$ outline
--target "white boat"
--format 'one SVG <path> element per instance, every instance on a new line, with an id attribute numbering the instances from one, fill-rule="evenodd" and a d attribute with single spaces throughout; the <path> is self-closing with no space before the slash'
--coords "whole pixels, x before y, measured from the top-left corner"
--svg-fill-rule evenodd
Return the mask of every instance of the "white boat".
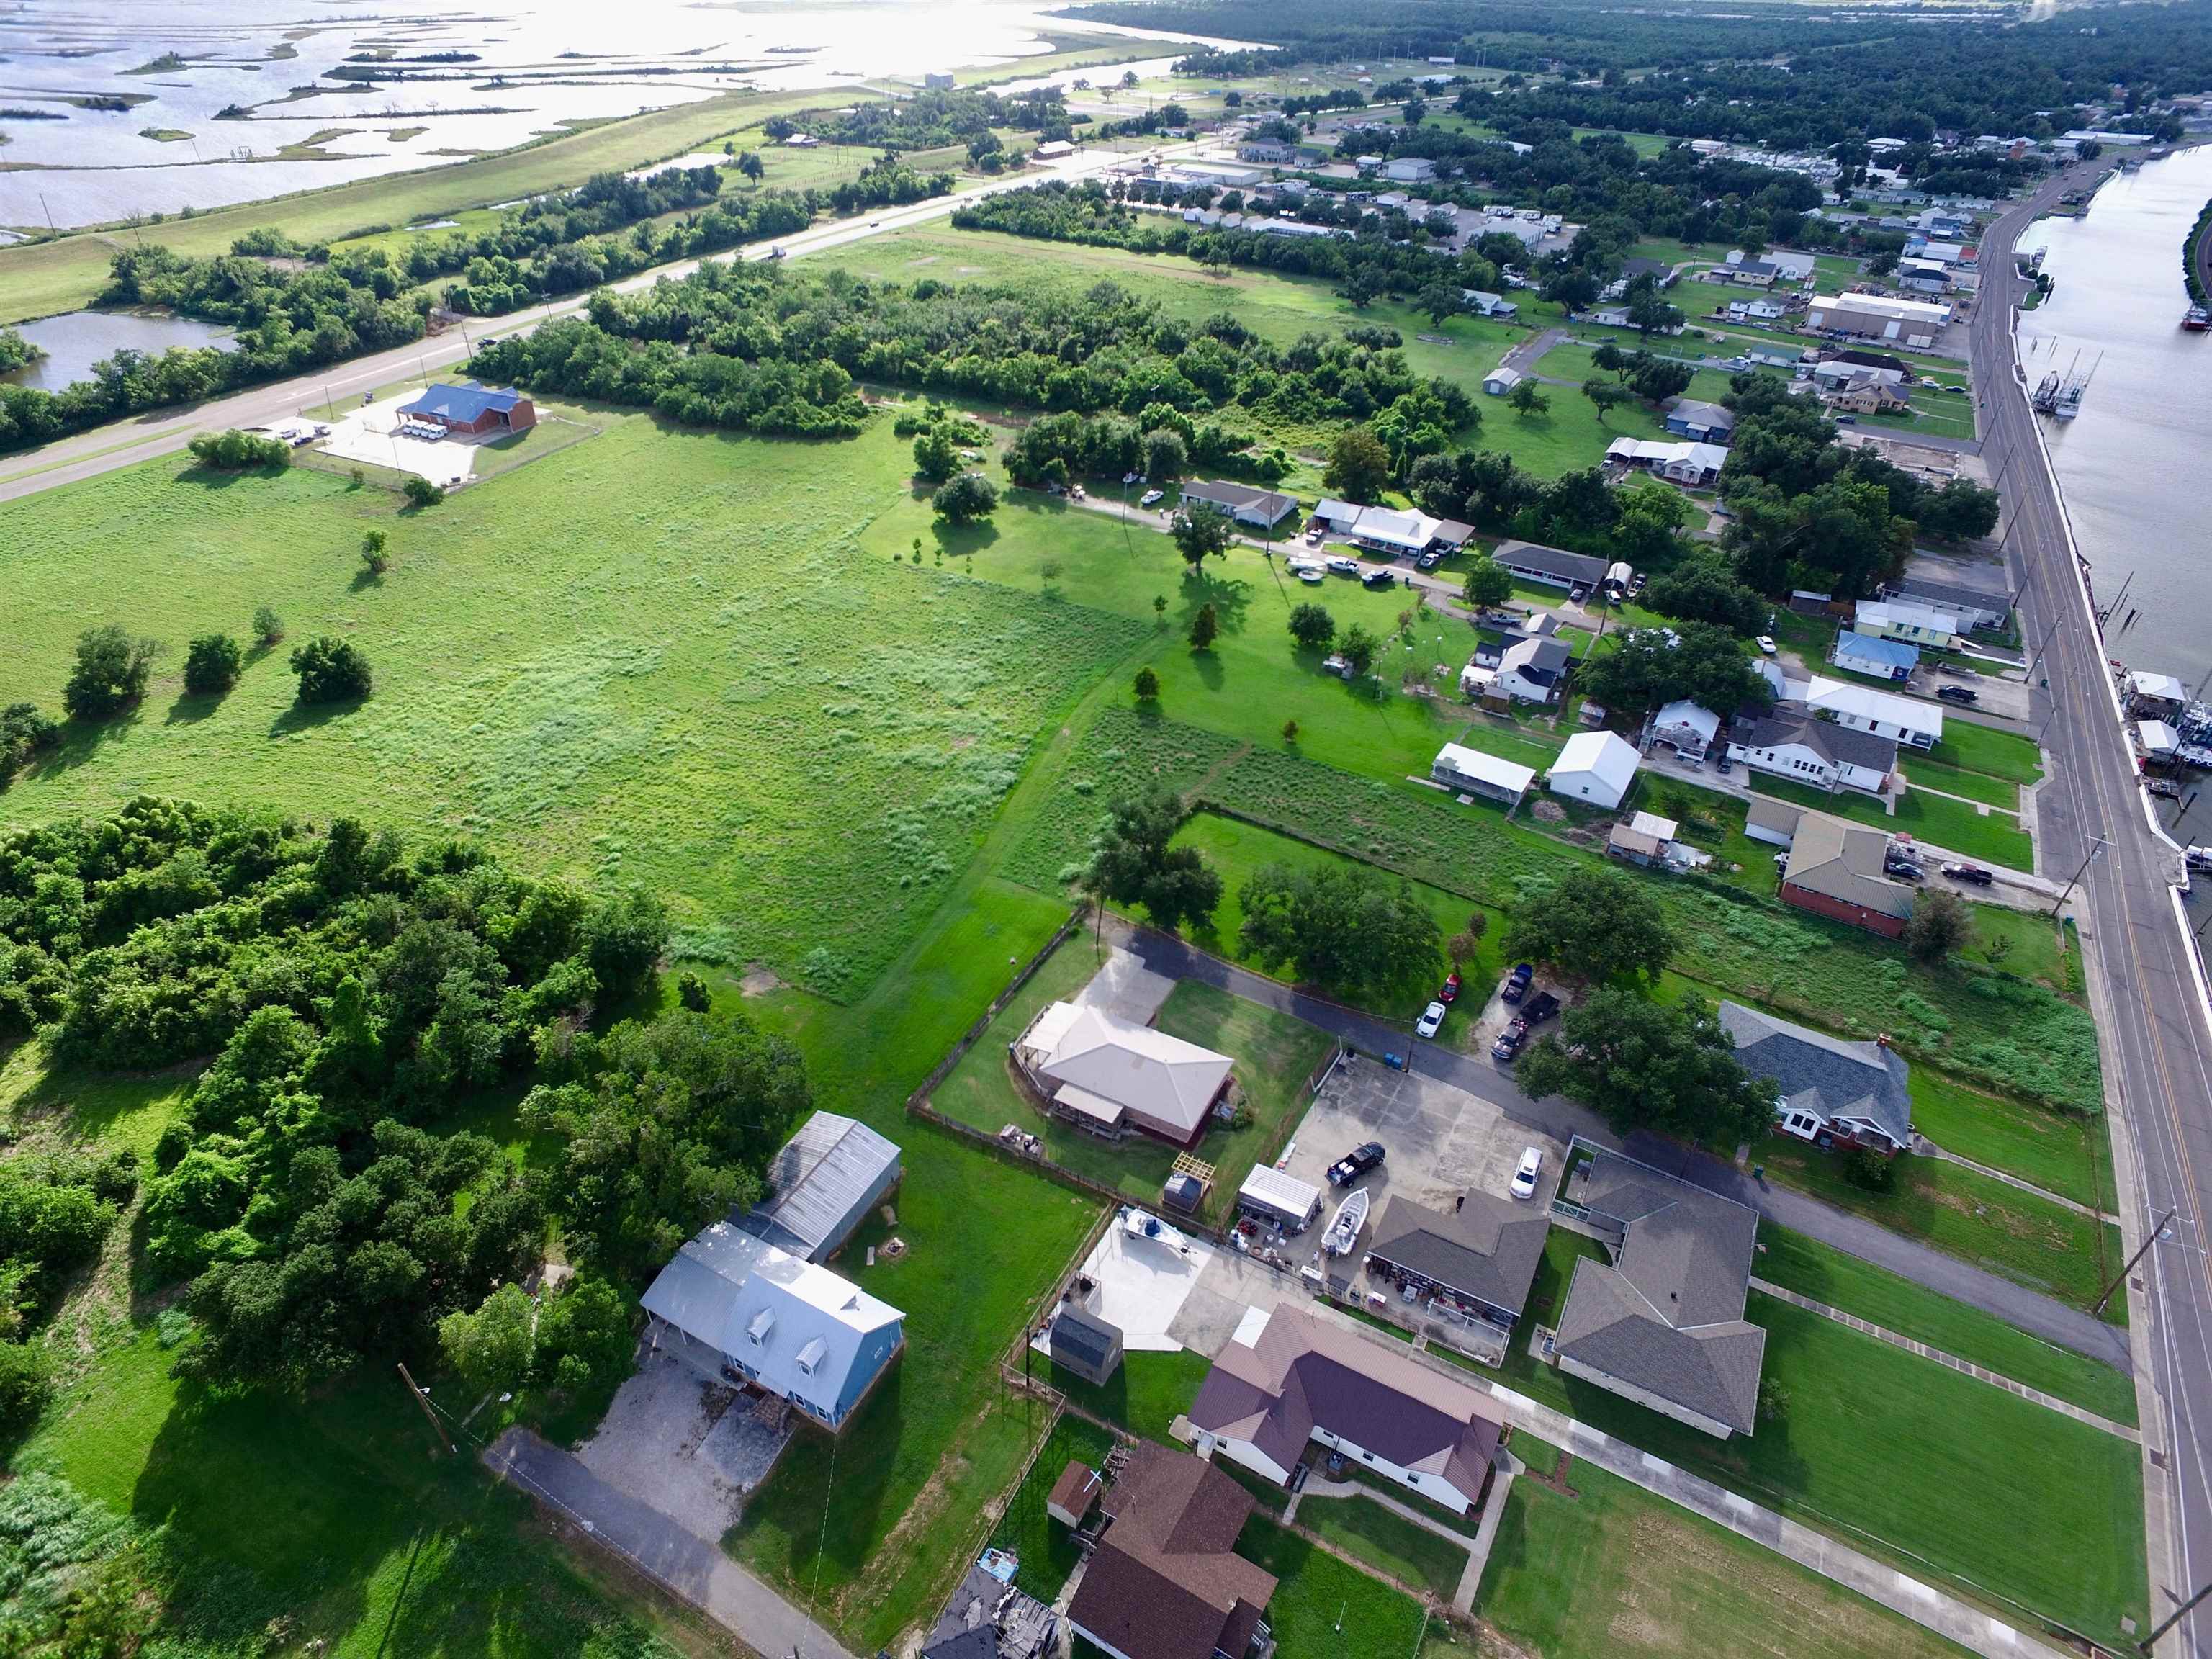
<path id="1" fill-rule="evenodd" d="M 2190 867 L 2200 870 L 2212 870 L 2212 847 L 2192 845 L 2186 848 L 2185 861 Z"/>
<path id="2" fill-rule="evenodd" d="M 1324 1249 L 1332 1255 L 1347 1255 L 1353 1249 L 1368 1215 L 1370 1201 L 1369 1194 L 1364 1188 L 1354 1188 L 1340 1205 L 1323 1239 Z"/>
<path id="3" fill-rule="evenodd" d="M 1130 1237 L 1145 1239 L 1163 1245 L 1180 1255 L 1188 1256 L 1191 1253 L 1189 1241 L 1185 1235 L 1150 1212 L 1131 1206 L 1122 1212 L 1122 1228 Z"/>

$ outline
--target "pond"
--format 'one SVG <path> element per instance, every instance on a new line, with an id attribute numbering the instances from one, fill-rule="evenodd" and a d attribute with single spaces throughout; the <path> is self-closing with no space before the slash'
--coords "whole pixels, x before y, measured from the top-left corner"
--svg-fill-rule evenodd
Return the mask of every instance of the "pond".
<path id="1" fill-rule="evenodd" d="M 24 338 L 46 354 L 5 379 L 10 383 L 53 391 L 92 377 L 93 365 L 125 348 L 155 355 L 173 346 L 231 348 L 232 336 L 228 328 L 162 312 L 104 312 L 87 310 L 65 313 L 16 326 Z"/>

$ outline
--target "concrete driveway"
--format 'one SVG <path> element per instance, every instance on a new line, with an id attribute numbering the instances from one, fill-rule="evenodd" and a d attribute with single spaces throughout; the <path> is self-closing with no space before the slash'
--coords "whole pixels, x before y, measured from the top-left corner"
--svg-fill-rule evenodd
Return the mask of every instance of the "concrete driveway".
<path id="1" fill-rule="evenodd" d="M 1092 1007 L 1139 1026 L 1149 1025 L 1176 986 L 1175 978 L 1155 970 L 1122 945 L 1112 946 L 1098 970 L 1073 999 L 1079 1006 Z"/>
<path id="2" fill-rule="evenodd" d="M 791 1438 L 791 1429 L 763 1420 L 737 1390 L 708 1378 L 668 1352 L 648 1351 L 635 1372 L 623 1384 L 595 1435 L 577 1451 L 579 1462 L 609 1485 L 669 1516 L 696 1536 L 716 1540 L 739 1519 L 746 1496 L 765 1480 Z"/>

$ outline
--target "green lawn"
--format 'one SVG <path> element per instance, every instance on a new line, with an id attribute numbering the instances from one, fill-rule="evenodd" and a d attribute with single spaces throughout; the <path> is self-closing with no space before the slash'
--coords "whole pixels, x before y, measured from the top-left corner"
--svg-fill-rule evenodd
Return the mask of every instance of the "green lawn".
<path id="1" fill-rule="evenodd" d="M 1449 1601 L 1466 1570 L 1468 1550 L 1362 1496 L 1338 1498 L 1310 1497 L 1303 1498 L 1296 1517 L 1299 1524 L 1396 1580 Z"/>
<path id="2" fill-rule="evenodd" d="M 1881 802 L 1856 790 L 1841 790 L 1831 793 L 1787 780 L 1753 773 L 1749 780 L 1753 789 L 1900 835 L 1907 835 L 1967 859 L 2033 872 L 2033 841 L 2013 814 L 1992 811 L 1984 813 L 1970 803 L 1911 789 L 1896 799 L 1896 811 L 1886 813 Z"/>
<path id="3" fill-rule="evenodd" d="M 999 1016 L 933 1095 L 932 1104 L 949 1116 L 992 1133 L 1011 1121 L 1041 1136 L 1051 1160 L 1143 1204 L 1155 1204 L 1175 1160 L 1174 1149 L 1140 1135 L 1110 1142 L 1039 1113 L 1020 1095 L 1007 1072 L 1007 1048 L 1043 1006 L 1072 996 L 1095 972 L 1097 963 L 1088 936 L 1071 938 Z M 1225 1216 L 1242 1179 L 1257 1160 L 1272 1156 L 1307 1099 L 1305 1083 L 1329 1048 L 1330 1039 L 1313 1026 L 1198 982 L 1178 983 L 1155 1020 L 1158 1029 L 1233 1056 L 1250 1117 L 1232 1130 L 1211 1129 L 1195 1154 L 1216 1167 L 1206 1214 Z"/>
<path id="4" fill-rule="evenodd" d="M 2064 1113 L 1973 1091 L 1926 1066 L 1914 1069 L 1910 1083 L 1914 1126 L 1937 1146 L 1988 1167 L 2001 1170 L 2076 1202 L 2117 1212 L 2112 1172 L 2101 1118 Z"/>
<path id="5" fill-rule="evenodd" d="M 1911 787 L 1961 796 L 2016 814 L 2020 805 L 2020 785 L 2011 781 L 1915 757 L 1903 759 L 1902 769 Z"/>
<path id="6" fill-rule="evenodd" d="M 2133 1425 L 2137 1419 L 2134 1382 L 2110 1366 L 2033 1337 L 1983 1312 L 1787 1229 L 1762 1222 L 1754 1273 L 1765 1279 L 1942 1350 L 2121 1423 Z"/>
<path id="7" fill-rule="evenodd" d="M 2083 1310 L 2091 1307 L 2123 1259 L 2117 1225 L 2100 1226 L 2087 1217 L 1941 1159 L 1908 1156 L 1898 1160 L 1893 1190 L 1872 1192 L 1846 1179 L 1840 1159 L 1783 1136 L 1771 1134 L 1754 1149 L 1753 1157 L 1772 1179 L 1799 1188 L 1966 1261 Z M 2124 1323 L 2125 1298 L 2115 1298 L 2105 1316 Z"/>
<path id="8" fill-rule="evenodd" d="M 1258 1513 L 1246 1525 L 1237 1551 L 1276 1576 L 1279 1583 L 1267 1614 L 1284 1659 L 1403 1659 L 1414 1653 L 1425 1624 L 1418 1602 Z"/>
<path id="9" fill-rule="evenodd" d="M 2007 780 L 2026 786 L 2039 781 L 2044 771 L 2039 750 L 2027 737 L 1954 718 L 1946 720 L 1943 738 L 1926 756 L 1932 762 Z"/>
<path id="10" fill-rule="evenodd" d="M 426 840 L 456 833 L 484 838 L 524 869 L 600 884 L 642 883 L 667 897 L 682 954 L 738 963 L 757 959 L 833 996 L 865 988 L 941 902 L 1030 757 L 1038 732 L 1145 636 L 1134 621 L 1048 603 L 936 568 L 898 568 L 859 550 L 860 532 L 907 494 L 908 453 L 884 422 L 852 442 L 800 445 L 663 428 L 647 417 L 615 417 L 606 434 L 462 492 L 425 514 L 393 514 L 393 497 L 314 471 L 226 478 L 157 460 L 13 504 L 0 580 L 10 594 L 11 650 L 0 666 L 0 701 L 57 705 L 77 631 L 107 620 L 168 642 L 149 695 L 135 714 L 67 728 L 62 750 L 0 795 L 0 827 L 107 809 L 141 791 L 254 804 L 319 818 L 351 812 Z M 274 605 L 295 641 L 325 630 L 350 637 L 373 662 L 377 691 L 362 706 L 303 713 L 282 651 L 252 653 L 239 686 L 219 702 L 180 695 L 182 641 L 216 628 L 241 635 L 261 602 Z M 355 550 L 370 526 L 389 531 L 396 562 L 382 580 L 363 580 Z"/>
<path id="11" fill-rule="evenodd" d="M 1194 1350 L 1183 1349 L 1170 1352 L 1133 1350 L 1125 1352 L 1121 1365 L 1105 1385 L 1095 1385 L 1055 1364 L 1050 1366 L 1050 1380 L 1075 1405 L 1139 1437 L 1166 1442 L 1175 1419 L 1187 1413 L 1211 1367 L 1211 1361 Z"/>
<path id="12" fill-rule="evenodd" d="M 2147 1600 L 2139 1449 L 2124 1441 L 1771 1297 L 1753 1293 L 1745 1317 L 1768 1330 L 1763 1371 L 1787 1399 L 1778 1417 L 1759 1422 L 1753 1435 L 1721 1442 L 1534 1360 L 1516 1343 L 1500 1380 L 1585 1422 L 1753 1498 L 1890 1558 L 1915 1575 L 1957 1576 L 2118 1646 L 2123 1616 L 2142 1623 Z M 1576 1257 L 1598 1249 L 1589 1241 L 1554 1231 L 1522 1324 L 1553 1322 Z"/>
<path id="13" fill-rule="evenodd" d="M 1068 1462 L 1077 1461 L 1100 1470 L 1115 1442 L 1111 1433 L 1069 1413 L 1061 1415 L 1025 1479 L 1010 1499 L 989 1541 L 1018 1556 L 1015 1586 L 1050 1605 L 1081 1557 L 1069 1529 L 1047 1515 L 1046 1502 Z"/>
<path id="14" fill-rule="evenodd" d="M 1875 1653 L 1899 1659 L 1938 1659 L 1960 1651 L 1939 1637 L 1752 1542 L 1677 1507 L 1595 1466 L 1570 1459 L 1565 1465 L 1571 1497 L 1526 1478 L 1515 1482 L 1494 1542 L 1477 1603 L 1480 1614 L 1522 1649 L 1554 1659 L 1709 1659 L 1734 1655 L 1787 1655 L 1791 1659 L 1858 1659 Z M 1560 1461 L 1556 1448 L 1516 1432 L 1511 1449 L 1533 1468 L 1548 1471 Z"/>

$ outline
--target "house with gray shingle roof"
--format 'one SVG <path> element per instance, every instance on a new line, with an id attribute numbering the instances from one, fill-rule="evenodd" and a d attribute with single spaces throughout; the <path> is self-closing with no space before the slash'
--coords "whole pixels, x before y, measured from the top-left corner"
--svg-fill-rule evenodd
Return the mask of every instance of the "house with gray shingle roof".
<path id="1" fill-rule="evenodd" d="M 1618 1153 L 1576 1141 L 1577 1161 L 1554 1209 L 1604 1243 L 1611 1260 L 1577 1261 L 1550 1349 L 1559 1369 L 1722 1439 L 1753 1431 L 1765 1332 L 1743 1318 L 1759 1219 L 1751 1209 Z"/>
<path id="2" fill-rule="evenodd" d="M 1507 1330 L 1522 1311 L 1548 1233 L 1548 1219 L 1540 1210 L 1481 1191 L 1469 1191 L 1458 1208 L 1449 1212 L 1431 1209 L 1400 1196 L 1387 1200 L 1377 1218 L 1366 1257 L 1366 1271 L 1420 1295 L 1442 1297 Z"/>
<path id="3" fill-rule="evenodd" d="M 1912 1134 L 1907 1062 L 1884 1042 L 1850 1042 L 1802 1027 L 1726 1000 L 1718 1007 L 1719 1022 L 1735 1043 L 1735 1056 L 1746 1069 L 1775 1085 L 1777 1122 L 1784 1133 L 1826 1147 L 1866 1147 L 1891 1156 L 1911 1145 Z"/>

